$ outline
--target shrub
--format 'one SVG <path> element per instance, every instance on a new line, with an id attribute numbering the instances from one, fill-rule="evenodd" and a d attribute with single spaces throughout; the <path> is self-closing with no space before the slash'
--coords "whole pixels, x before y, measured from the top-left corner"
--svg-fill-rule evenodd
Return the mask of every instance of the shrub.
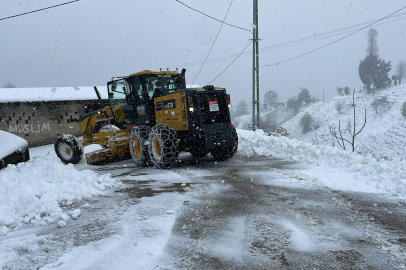
<path id="1" fill-rule="evenodd" d="M 389 101 L 388 101 L 386 96 L 380 98 L 376 98 L 372 103 L 371 106 L 372 106 L 376 113 L 377 114 L 379 109 L 383 107 L 387 107 L 389 105 Z"/>
<path id="2" fill-rule="evenodd" d="M 340 115 L 342 110 L 343 110 L 345 103 L 345 101 L 341 100 L 337 101 L 335 103 L 335 108 Z"/>
<path id="3" fill-rule="evenodd" d="M 404 117 L 406 117 L 406 103 L 405 101 L 402 105 L 401 112 Z"/>
<path id="4" fill-rule="evenodd" d="M 304 134 L 306 134 L 313 130 L 320 128 L 318 124 L 308 112 L 307 111 L 302 117 L 300 120 L 300 125 L 302 128 L 303 135 Z"/>

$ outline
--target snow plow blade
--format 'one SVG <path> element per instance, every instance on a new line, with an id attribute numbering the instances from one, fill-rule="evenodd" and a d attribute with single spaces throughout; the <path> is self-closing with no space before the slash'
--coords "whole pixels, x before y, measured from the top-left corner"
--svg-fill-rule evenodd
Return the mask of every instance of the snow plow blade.
<path id="1" fill-rule="evenodd" d="M 93 165 L 99 165 L 117 161 L 125 159 L 127 159 L 130 157 L 128 148 L 128 144 L 122 143 L 110 142 L 111 148 L 102 149 L 91 152 L 86 154 L 86 160 L 88 164 Z"/>
<path id="2" fill-rule="evenodd" d="M 109 149 L 100 149 L 86 154 L 86 158 L 87 164 L 92 165 L 98 165 L 107 163 L 111 162 L 112 158 L 111 157 L 111 150 Z"/>

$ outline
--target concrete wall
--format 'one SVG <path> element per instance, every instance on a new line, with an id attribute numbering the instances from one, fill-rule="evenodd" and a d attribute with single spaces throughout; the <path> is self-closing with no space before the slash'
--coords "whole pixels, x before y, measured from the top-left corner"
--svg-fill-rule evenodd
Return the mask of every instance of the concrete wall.
<path id="1" fill-rule="evenodd" d="M 69 101 L 26 102 L 10 102 L 0 103 L 0 129 L 14 134 L 27 140 L 30 147 L 38 146 L 46 144 L 53 144 L 58 136 L 65 134 L 71 134 L 77 136 L 81 136 L 80 125 L 79 119 L 86 113 L 95 109 L 96 100 L 87 100 L 79 101 L 71 100 Z"/>

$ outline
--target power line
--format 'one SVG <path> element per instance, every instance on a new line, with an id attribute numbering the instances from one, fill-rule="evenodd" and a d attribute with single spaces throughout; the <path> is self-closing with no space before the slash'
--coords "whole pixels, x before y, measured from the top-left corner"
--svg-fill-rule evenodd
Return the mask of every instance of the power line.
<path id="1" fill-rule="evenodd" d="M 287 62 L 299 58 L 317 51 L 331 45 L 340 41 L 361 31 L 362 30 L 367 28 L 375 24 L 380 21 L 381 21 L 406 8 L 406 6 L 394 12 L 389 15 L 382 18 L 362 28 L 361 28 L 354 32 L 339 39 L 327 44 L 323 46 L 308 52 L 300 55 L 283 61 L 261 66 L 259 67 L 266 67 L 274 65 L 278 65 L 278 64 Z"/>
<path id="2" fill-rule="evenodd" d="M 302 103 L 298 101 L 291 102 L 285 101 L 287 102 L 269 103 L 258 104 L 261 106 L 266 105 L 273 105 L 291 103 Z M 351 97 L 344 97 L 346 98 L 335 99 L 333 98 L 323 100 L 326 102 L 329 101 L 353 100 L 353 98 Z M 376 98 L 383 97 L 403 97 L 406 95 L 387 94 L 389 95 L 380 96 L 376 96 Z M 368 99 L 372 98 L 369 96 L 365 96 L 365 95 L 363 96 L 355 96 L 355 99 Z M 254 106 L 250 104 L 246 104 L 248 105 L 235 105 L 232 107 L 249 107 Z M 320 100 L 316 102 L 312 102 L 312 103 L 323 102 Z"/>
<path id="3" fill-rule="evenodd" d="M 20 16 L 26 15 L 28 14 L 37 12 L 53 8 L 72 3 L 80 1 L 81 0 L 75 0 L 73 1 L 72 1 L 56 5 L 45 8 L 40 9 L 24 13 L 20 14 L 7 17 L 3 18 L 0 19 L 0 21 L 3 20 L 4 20 Z"/>
<path id="4" fill-rule="evenodd" d="M 362 23 L 356 25 L 331 31 L 317 35 L 306 37 L 299 39 L 281 43 L 265 47 L 258 49 L 262 52 L 265 52 L 289 47 L 299 45 L 310 42 L 324 39 L 353 32 L 353 30 L 348 31 L 332 35 L 327 36 L 325 37 L 320 37 L 328 34 L 330 34 L 355 27 L 357 26 L 366 24 L 367 23 Z M 213 63 L 226 60 L 235 57 L 239 54 L 233 54 L 225 56 L 207 60 L 207 63 Z M 386 22 L 384 22 L 374 25 L 376 26 L 390 23 L 406 19 L 406 17 Z M 198 62 L 195 62 L 183 65 L 185 67 L 189 66 L 193 66 L 200 65 L 202 61 Z M 249 51 L 242 54 L 241 56 L 245 56 L 249 55 L 253 52 Z M 396 17 L 401 16 L 406 14 L 406 13 L 401 13 L 391 17 Z M 299 43 L 295 43 L 303 40 L 308 40 Z M 318 36 L 319 38 L 313 39 Z M 281 46 L 285 44 L 287 46 Z"/>
<path id="5" fill-rule="evenodd" d="M 202 65 L 194 80 L 192 84 L 192 86 L 200 73 L 205 63 L 211 52 L 218 37 L 224 24 L 224 22 L 228 14 L 230 9 L 233 2 L 233 0 L 232 0 L 230 4 L 226 14 L 223 20 L 218 32 L 212 45 Z"/>
<path id="6" fill-rule="evenodd" d="M 245 50 L 252 42 L 252 39 L 248 44 L 242 51 L 228 66 L 217 76 L 211 81 L 207 84 L 209 85 L 224 73 L 238 58 L 242 55 Z"/>
<path id="7" fill-rule="evenodd" d="M 381 19 L 380 20 L 376 19 L 377 20 L 367 21 L 369 22 L 360 23 L 355 25 L 349 26 L 343 28 L 330 31 L 315 35 L 302 38 L 291 41 L 286 42 L 274 45 L 267 47 L 262 48 L 261 50 L 269 48 L 277 47 L 288 44 L 293 43 L 295 43 L 304 40 L 311 39 L 322 36 L 328 35 L 334 33 L 343 31 L 349 29 L 372 23 L 380 21 Z M 393 18 L 401 16 L 406 15 L 406 12 L 395 15 L 390 15 L 384 18 L 384 19 L 388 18 Z"/>
<path id="8" fill-rule="evenodd" d="M 243 30 L 248 31 L 252 33 L 252 31 L 248 29 L 243 28 L 238 26 L 233 25 L 217 19 L 198 10 L 193 8 L 178 0 L 174 0 L 176 1 L 190 9 L 191 9 L 197 12 L 202 14 L 203 15 L 215 20 L 219 22 L 223 23 L 232 27 L 233 27 Z"/>

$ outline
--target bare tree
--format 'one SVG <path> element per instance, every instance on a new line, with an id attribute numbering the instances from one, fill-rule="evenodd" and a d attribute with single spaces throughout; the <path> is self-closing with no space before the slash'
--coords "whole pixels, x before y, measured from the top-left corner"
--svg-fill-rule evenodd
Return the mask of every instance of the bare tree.
<path id="1" fill-rule="evenodd" d="M 377 43 L 378 31 L 374 28 L 370 28 L 367 35 L 368 44 L 367 49 L 367 55 L 374 55 L 378 56 L 378 48 Z"/>
<path id="2" fill-rule="evenodd" d="M 348 130 L 351 136 L 351 139 L 349 140 L 343 137 L 343 133 L 341 129 L 341 124 L 339 119 L 338 126 L 338 134 L 334 127 L 330 126 L 330 132 L 336 139 L 339 145 L 345 150 L 345 142 L 349 143 L 352 147 L 352 152 L 356 151 L 355 150 L 355 139 L 362 131 L 366 124 L 367 119 L 366 116 L 366 108 L 364 109 L 365 111 L 365 116 L 363 125 L 360 130 L 356 131 L 356 116 L 355 91 L 353 93 L 353 101 L 351 105 L 353 108 L 353 123 L 352 130 Z"/>
<path id="3" fill-rule="evenodd" d="M 389 106 L 389 101 L 388 101 L 386 96 L 384 96 L 380 98 L 376 98 L 372 103 L 371 106 L 372 106 L 376 113 L 377 114 L 379 109 L 383 107 L 385 107 Z"/>
<path id="4" fill-rule="evenodd" d="M 4 85 L 4 88 L 14 88 L 17 86 L 9 81 Z"/>
<path id="5" fill-rule="evenodd" d="M 400 61 L 396 67 L 396 75 L 398 82 L 399 80 L 399 85 L 401 84 L 401 80 L 405 78 L 406 76 L 406 63 L 403 59 L 402 61 Z"/>

